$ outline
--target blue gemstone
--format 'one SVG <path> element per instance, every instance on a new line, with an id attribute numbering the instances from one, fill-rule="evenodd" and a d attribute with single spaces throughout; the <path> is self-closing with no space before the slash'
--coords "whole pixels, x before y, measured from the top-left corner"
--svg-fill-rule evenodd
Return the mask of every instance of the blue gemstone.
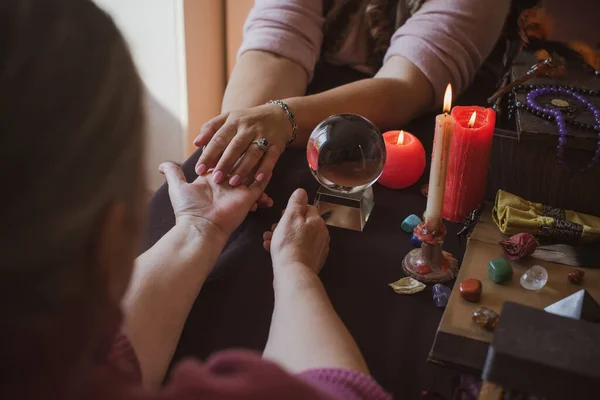
<path id="1" fill-rule="evenodd" d="M 438 308 L 445 308 L 448 302 L 451 293 L 451 289 L 446 286 L 442 284 L 435 284 L 432 289 L 433 299 L 435 303 Z"/>
<path id="2" fill-rule="evenodd" d="M 401 226 L 402 230 L 403 230 L 408 233 L 412 233 L 417 225 L 422 222 L 420 218 L 413 214 L 411 215 L 410 215 L 402 222 Z"/>
<path id="3" fill-rule="evenodd" d="M 420 248 L 422 244 L 421 240 L 415 235 L 413 235 L 411 239 L 411 242 L 414 247 Z"/>
<path id="4" fill-rule="evenodd" d="M 562 137 L 559 137 L 558 141 L 559 145 L 563 146 L 567 143 L 567 139 L 565 137 L 561 136 Z"/>

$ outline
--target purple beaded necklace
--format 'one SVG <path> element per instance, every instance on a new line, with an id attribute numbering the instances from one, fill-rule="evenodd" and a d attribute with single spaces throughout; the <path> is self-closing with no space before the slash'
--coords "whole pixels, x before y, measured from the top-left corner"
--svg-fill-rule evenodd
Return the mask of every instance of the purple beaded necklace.
<path id="1" fill-rule="evenodd" d="M 573 170 L 567 164 L 565 158 L 565 146 L 567 142 L 567 131 L 565 118 L 562 112 L 558 109 L 540 106 L 535 100 L 538 96 L 550 94 L 559 94 L 569 96 L 575 99 L 588 109 L 593 115 L 595 123 L 593 129 L 598 136 L 597 148 L 594 156 L 587 166 L 581 169 L 582 172 L 592 168 L 600 161 L 600 109 L 593 103 L 583 96 L 568 88 L 557 86 L 541 86 L 529 92 L 526 100 L 528 108 L 538 115 L 544 116 L 549 120 L 553 120 L 556 122 L 559 135 L 557 150 L 557 156 L 560 164 L 564 169 Z M 518 108 L 522 108 L 522 104 L 519 103 L 514 105 Z"/>

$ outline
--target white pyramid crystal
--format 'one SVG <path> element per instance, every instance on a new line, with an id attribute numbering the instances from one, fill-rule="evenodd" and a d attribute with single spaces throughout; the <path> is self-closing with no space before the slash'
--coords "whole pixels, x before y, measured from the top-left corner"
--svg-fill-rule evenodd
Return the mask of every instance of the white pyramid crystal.
<path id="1" fill-rule="evenodd" d="M 579 319 L 594 322 L 600 321 L 600 306 L 585 289 L 583 289 L 575 293 L 546 307 L 544 310 L 550 313 L 561 316 L 574 319 Z"/>

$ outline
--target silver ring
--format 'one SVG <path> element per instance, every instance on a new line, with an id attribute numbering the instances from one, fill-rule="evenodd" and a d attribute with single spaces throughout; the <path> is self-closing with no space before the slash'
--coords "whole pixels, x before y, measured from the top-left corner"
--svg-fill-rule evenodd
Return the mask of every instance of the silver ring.
<path id="1" fill-rule="evenodd" d="M 260 139 L 253 142 L 253 143 L 257 145 L 261 151 L 266 152 L 268 151 L 269 145 L 267 139 L 263 138 Z"/>

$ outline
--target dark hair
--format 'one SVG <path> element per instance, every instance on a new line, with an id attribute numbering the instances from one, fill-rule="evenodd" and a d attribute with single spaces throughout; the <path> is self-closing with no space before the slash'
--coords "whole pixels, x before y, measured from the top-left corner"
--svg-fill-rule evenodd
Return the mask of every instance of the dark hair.
<path id="1" fill-rule="evenodd" d="M 368 65 L 377 71 L 382 65 L 384 56 L 389 47 L 392 36 L 397 28 L 404 23 L 407 18 L 419 10 L 425 0 L 324 0 L 324 14 L 325 18 L 324 33 L 324 51 L 332 53 L 337 52 L 347 36 L 350 25 L 350 19 L 358 13 L 364 13 L 368 25 L 369 53 Z"/>
<path id="2" fill-rule="evenodd" d="M 142 146 L 144 125 L 143 104 L 143 88 L 126 43 L 113 21 L 90 0 L 1 0 L 0 5 L 0 143 L 1 155 L 0 181 L 4 188 L 0 201 L 0 216 L 2 235 L 0 242 L 0 304 L 1 318 L 27 319 L 30 315 L 57 311 L 66 303 L 73 303 L 90 288 L 82 287 L 83 278 L 94 274 L 94 265 L 81 265 L 93 259 L 94 242 L 100 216 L 111 202 L 132 200 L 142 189 Z"/>

